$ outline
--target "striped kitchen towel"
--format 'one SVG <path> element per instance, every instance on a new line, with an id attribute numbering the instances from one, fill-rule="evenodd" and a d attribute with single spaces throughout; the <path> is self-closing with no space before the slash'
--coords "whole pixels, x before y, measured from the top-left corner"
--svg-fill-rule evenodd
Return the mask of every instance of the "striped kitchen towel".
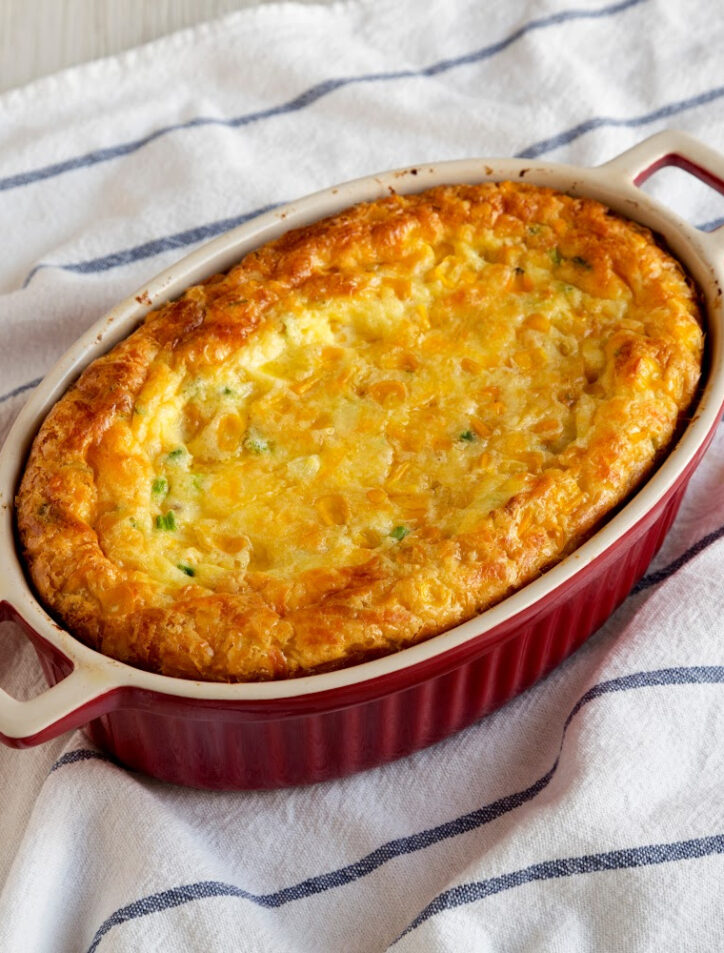
<path id="1" fill-rule="evenodd" d="M 547 679 L 495 714 L 433 748 L 359 776 L 305 788 L 271 792 L 211 793 L 176 788 L 127 772 L 96 750 L 77 732 L 27 752 L 0 748 L 0 953 L 82 953 L 142 950 L 271 953 L 458 953 L 462 951 L 710 951 L 724 948 L 724 586 L 724 431 L 695 475 L 675 527 L 638 590 L 585 646 Z M 715 0 L 380 0 L 345 0 L 329 5 L 278 4 L 241 12 L 111 59 L 85 65 L 0 96 L 0 213 L 4 233 L 0 261 L 0 439 L 44 372 L 78 335 L 112 305 L 199 243 L 278 203 L 357 175 L 418 162 L 474 155 L 516 155 L 596 165 L 660 128 L 675 125 L 724 150 L 724 19 Z M 679 171 L 665 170 L 646 186 L 701 227 L 716 228 L 724 219 L 723 200 Z M 40 690 L 43 677 L 19 629 L 0 623 L 0 685 L 22 699 Z"/>

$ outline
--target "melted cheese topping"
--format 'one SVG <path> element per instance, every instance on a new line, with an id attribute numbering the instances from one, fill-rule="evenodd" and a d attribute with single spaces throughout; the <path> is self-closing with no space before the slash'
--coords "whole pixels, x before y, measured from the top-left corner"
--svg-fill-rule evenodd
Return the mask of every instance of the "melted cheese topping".
<path id="1" fill-rule="evenodd" d="M 405 537 L 432 523 L 447 536 L 474 529 L 491 511 L 503 505 L 573 441 L 584 441 L 603 396 L 597 380 L 607 365 L 605 346 L 626 313 L 629 294 L 601 301 L 572 284 L 589 266 L 582 261 L 563 264 L 546 252 L 514 255 L 515 263 L 498 262 L 503 243 L 493 235 L 474 236 L 466 228 L 449 249 L 416 246 L 414 264 L 372 268 L 353 296 L 318 303 L 296 294 L 271 316 L 267 327 L 223 364 L 199 373 L 159 363 L 137 397 L 131 425 L 122 424 L 105 438 L 110 466 L 97 469 L 98 494 L 114 506 L 99 525 L 104 552 L 116 563 L 145 572 L 169 586 L 186 586 L 189 576 L 210 589 L 227 572 L 294 573 L 317 566 L 362 563 L 376 550 L 393 548 Z M 119 486 L 115 464 L 120 439 L 135 472 Z M 630 330 L 643 332 L 643 316 L 629 320 Z"/>
<path id="2" fill-rule="evenodd" d="M 599 204 L 541 190 L 506 185 L 444 190 L 365 206 L 282 240 L 149 317 L 144 328 L 90 368 L 50 418 L 31 460 L 64 473 L 55 498 L 35 472 L 36 511 L 70 512 L 92 531 L 83 537 L 89 560 L 71 572 L 49 556 L 33 556 L 40 591 L 62 590 L 63 615 L 110 652 L 168 672 L 233 678 L 291 674 L 415 640 L 472 614 L 559 558 L 641 477 L 670 437 L 695 388 L 702 342 L 694 298 L 679 267 L 642 229 L 609 216 Z M 357 622 L 341 628 L 320 602 L 312 621 L 292 614 L 347 587 Z M 68 531 L 20 518 L 30 556 Z M 241 608 L 245 616 L 227 632 L 219 619 Z"/>

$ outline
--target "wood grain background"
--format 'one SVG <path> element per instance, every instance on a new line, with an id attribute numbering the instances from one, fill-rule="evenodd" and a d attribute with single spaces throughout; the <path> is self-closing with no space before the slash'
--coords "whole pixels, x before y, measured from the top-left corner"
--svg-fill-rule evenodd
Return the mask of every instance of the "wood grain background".
<path id="1" fill-rule="evenodd" d="M 232 11 L 260 5 L 275 0 L 0 0 L 0 92 L 29 82 L 36 78 L 79 63 L 116 53 L 167 34 L 225 14 Z M 326 2 L 331 0 L 295 0 L 303 3 Z"/>

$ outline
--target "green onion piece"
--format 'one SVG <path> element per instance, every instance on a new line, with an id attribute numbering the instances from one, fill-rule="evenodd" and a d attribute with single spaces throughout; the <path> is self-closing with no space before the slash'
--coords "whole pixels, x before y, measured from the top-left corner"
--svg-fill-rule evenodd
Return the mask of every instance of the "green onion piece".
<path id="1" fill-rule="evenodd" d="M 270 451 L 270 446 L 267 440 L 259 435 L 248 435 L 244 442 L 246 449 L 255 454 L 261 454 Z"/>
<path id="2" fill-rule="evenodd" d="M 195 576 L 195 570 L 191 567 L 182 563 L 177 564 L 177 568 L 182 572 L 188 576 L 191 577 Z"/>
<path id="3" fill-rule="evenodd" d="M 221 393 L 225 396 L 232 396 L 235 394 L 234 393 L 233 389 L 225 385 Z"/>
<path id="4" fill-rule="evenodd" d="M 152 485 L 152 494 L 164 496 L 168 493 L 169 488 L 168 483 L 165 477 L 159 477 L 154 479 Z"/>
<path id="5" fill-rule="evenodd" d="M 571 259 L 575 264 L 588 270 L 592 270 L 592 265 L 584 258 L 577 255 Z"/>
<path id="6" fill-rule="evenodd" d="M 169 511 L 164 514 L 158 514 L 156 517 L 156 528 L 173 532 L 176 528 L 176 523 L 173 511 Z"/>
<path id="7" fill-rule="evenodd" d="M 467 430 L 460 433 L 459 436 L 459 441 L 472 442 L 475 438 L 474 434 L 471 430 Z"/>
<path id="8" fill-rule="evenodd" d="M 399 541 L 403 540 L 410 532 L 408 528 L 402 525 L 398 525 L 390 532 L 390 536 L 395 539 Z"/>
<path id="9" fill-rule="evenodd" d="M 552 262 L 556 265 L 560 265 L 562 260 L 562 256 L 560 251 L 557 246 L 550 250 L 550 255 Z"/>
<path id="10" fill-rule="evenodd" d="M 534 235 L 539 234 L 541 229 L 539 225 L 534 224 L 529 226 L 528 225 L 528 229 L 529 233 Z"/>
<path id="11" fill-rule="evenodd" d="M 175 460 L 179 459 L 183 455 L 185 451 L 183 447 L 179 447 L 168 453 L 167 458 L 170 460 Z"/>

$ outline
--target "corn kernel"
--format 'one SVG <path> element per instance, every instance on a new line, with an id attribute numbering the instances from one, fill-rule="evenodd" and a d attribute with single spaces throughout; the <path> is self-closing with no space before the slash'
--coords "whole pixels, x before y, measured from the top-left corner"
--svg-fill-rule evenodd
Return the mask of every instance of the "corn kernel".
<path id="1" fill-rule="evenodd" d="M 535 312 L 527 316 L 523 323 L 524 327 L 542 332 L 550 331 L 551 324 L 549 319 L 540 313 Z"/>
<path id="2" fill-rule="evenodd" d="M 407 396 L 407 389 L 405 385 L 402 381 L 392 380 L 382 380 L 371 385 L 368 392 L 370 397 L 380 404 L 384 404 L 389 398 L 398 401 L 404 401 Z"/>
<path id="3" fill-rule="evenodd" d="M 412 372 L 418 369 L 420 365 L 419 359 L 413 354 L 409 352 L 404 352 L 398 356 L 396 364 L 399 369 Z"/>
<path id="4" fill-rule="evenodd" d="M 480 437 L 485 438 L 490 436 L 492 432 L 490 427 L 477 417 L 472 417 L 470 421 L 471 429 Z"/>
<path id="5" fill-rule="evenodd" d="M 533 360 L 530 351 L 522 350 L 516 352 L 513 357 L 514 360 L 518 367 L 524 370 L 530 370 L 533 366 Z"/>
<path id="6" fill-rule="evenodd" d="M 468 373 L 476 374 L 480 372 L 481 368 L 480 364 L 474 360 L 464 356 L 461 360 L 460 365 L 463 370 Z"/>
<path id="7" fill-rule="evenodd" d="M 217 427 L 217 442 L 220 450 L 226 452 L 230 452 L 236 449 L 242 440 L 246 427 L 246 423 L 236 414 L 224 414 L 219 420 Z"/>
<path id="8" fill-rule="evenodd" d="M 185 407 L 183 412 L 184 420 L 184 428 L 186 439 L 189 440 L 195 436 L 204 424 L 204 419 L 197 405 L 189 402 Z"/>
<path id="9" fill-rule="evenodd" d="M 351 512 L 349 504 L 346 498 L 341 494 L 329 494 L 317 499 L 315 505 L 325 525 L 344 525 L 348 520 Z"/>
<path id="10" fill-rule="evenodd" d="M 482 399 L 488 399 L 492 401 L 497 401 L 499 397 L 500 391 L 499 387 L 495 386 L 481 388 L 478 392 L 478 396 Z"/>
<path id="11" fill-rule="evenodd" d="M 248 537 L 244 536 L 236 536 L 220 535 L 216 540 L 218 548 L 230 555 L 235 555 L 244 549 L 250 548 L 250 542 Z"/>

